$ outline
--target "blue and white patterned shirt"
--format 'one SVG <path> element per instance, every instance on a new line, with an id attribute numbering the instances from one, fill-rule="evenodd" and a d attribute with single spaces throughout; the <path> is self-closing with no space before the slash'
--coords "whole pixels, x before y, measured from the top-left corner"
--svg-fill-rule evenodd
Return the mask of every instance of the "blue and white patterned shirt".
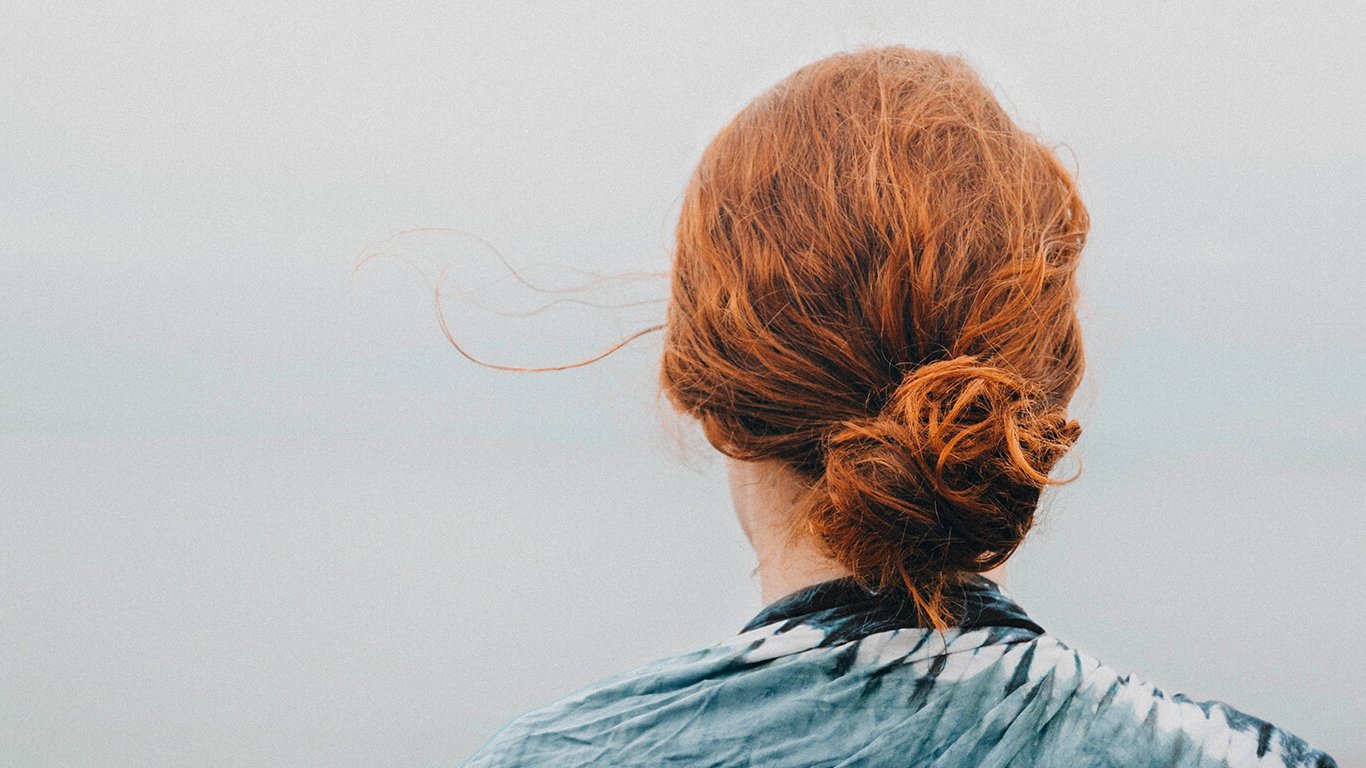
<path id="1" fill-rule="evenodd" d="M 1216 701 L 1195 701 L 1119 673 L 1044 632 L 995 582 L 972 576 L 954 596 L 962 621 L 945 633 L 917 626 L 913 607 L 901 596 L 869 593 L 847 578 L 810 586 L 767 607 L 734 638 L 691 653 L 662 659 L 604 680 L 514 720 L 465 764 L 469 768 L 515 766 L 1063 766 L 1070 768 L 1093 766 L 1337 766 L 1333 759 L 1288 732 Z"/>

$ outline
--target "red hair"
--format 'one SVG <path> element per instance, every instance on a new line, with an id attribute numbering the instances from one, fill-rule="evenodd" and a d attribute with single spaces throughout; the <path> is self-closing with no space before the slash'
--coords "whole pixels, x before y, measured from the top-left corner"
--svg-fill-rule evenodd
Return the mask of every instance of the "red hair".
<path id="1" fill-rule="evenodd" d="M 1075 273 L 1090 222 L 1074 181 L 1049 147 L 1015 125 L 970 67 L 957 57 L 899 46 L 838 54 L 803 67 L 748 104 L 709 143 L 687 188 L 678 226 L 661 372 L 661 384 L 675 407 L 698 419 L 711 445 L 736 460 L 783 462 L 805 480 L 809 490 L 795 520 L 869 588 L 908 590 L 927 622 L 942 628 L 952 611 L 946 591 L 957 579 L 1004 563 L 1028 532 L 1051 469 L 1081 433 L 1065 409 L 1084 372 Z"/>

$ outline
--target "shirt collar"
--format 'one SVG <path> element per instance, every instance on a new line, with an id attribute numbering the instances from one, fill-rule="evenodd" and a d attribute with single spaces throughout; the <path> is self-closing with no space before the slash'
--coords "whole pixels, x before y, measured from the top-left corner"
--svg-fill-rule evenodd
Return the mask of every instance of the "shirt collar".
<path id="1" fill-rule="evenodd" d="M 826 632 L 826 644 L 851 641 L 871 634 L 902 628 L 924 627 L 910 598 L 904 591 L 892 590 L 877 592 L 865 589 L 850 576 L 814 584 L 784 597 L 765 607 L 742 629 L 742 633 L 773 624 L 780 624 L 774 631 L 780 633 L 801 625 L 813 625 Z M 1005 592 L 997 583 L 983 576 L 972 574 L 948 591 L 948 602 L 960 620 L 954 625 L 963 630 L 991 627 L 1012 627 L 1038 634 L 1045 632 Z"/>

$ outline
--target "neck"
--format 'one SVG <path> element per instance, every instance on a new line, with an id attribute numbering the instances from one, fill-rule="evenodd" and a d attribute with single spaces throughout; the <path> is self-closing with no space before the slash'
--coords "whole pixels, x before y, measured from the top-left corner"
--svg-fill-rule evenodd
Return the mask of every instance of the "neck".
<path id="1" fill-rule="evenodd" d="M 731 495 L 740 524 L 755 551 L 758 563 L 755 573 L 759 578 L 762 603 L 768 604 L 811 585 L 850 575 L 849 570 L 824 554 L 816 541 L 795 525 L 794 516 L 807 487 L 796 474 L 776 462 L 753 463 L 728 460 L 727 465 Z"/>
<path id="2" fill-rule="evenodd" d="M 818 541 L 797 524 L 795 517 L 802 498 L 807 491 L 807 485 L 793 472 L 777 462 L 743 462 L 728 458 L 727 469 L 732 500 L 741 526 L 755 551 L 758 563 L 755 572 L 759 579 L 762 603 L 768 604 L 814 584 L 851 575 L 851 571 L 825 554 Z M 1005 574 L 1003 565 L 982 574 L 1004 585 Z"/>

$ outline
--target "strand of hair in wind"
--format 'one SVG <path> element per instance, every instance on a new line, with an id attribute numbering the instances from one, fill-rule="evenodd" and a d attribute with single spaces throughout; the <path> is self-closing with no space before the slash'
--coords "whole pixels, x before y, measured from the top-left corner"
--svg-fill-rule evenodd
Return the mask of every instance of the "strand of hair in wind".
<path id="1" fill-rule="evenodd" d="M 434 283 L 410 260 L 399 254 L 374 250 L 401 237 L 412 234 L 435 233 L 461 235 L 477 241 L 494 254 L 513 279 L 530 290 L 546 294 L 577 293 L 607 282 L 630 279 L 656 279 L 667 277 L 666 273 L 636 272 L 605 276 L 570 266 L 565 269 L 594 278 L 588 282 L 574 287 L 554 289 L 536 285 L 522 276 L 493 244 L 481 236 L 466 230 L 437 227 L 424 227 L 404 230 L 367 246 L 358 257 L 353 269 L 353 279 L 364 264 L 374 257 L 388 256 L 400 259 L 419 272 L 432 289 L 439 325 L 448 342 L 464 358 L 478 365 L 495 370 L 528 373 L 561 371 L 587 366 L 607 357 L 641 337 L 663 329 L 664 323 L 654 324 L 630 334 L 602 352 L 584 360 L 566 364 L 547 366 L 516 366 L 491 362 L 480 358 L 467 350 L 455 337 L 446 318 L 442 304 L 442 284 L 446 270 L 442 270 Z M 559 298 L 529 312 L 510 312 L 493 309 L 476 301 L 465 292 L 465 300 L 482 310 L 506 317 L 531 317 L 558 304 L 569 303 L 603 309 L 620 309 L 662 303 L 663 299 L 646 300 L 613 304 L 605 304 L 572 298 Z"/>

